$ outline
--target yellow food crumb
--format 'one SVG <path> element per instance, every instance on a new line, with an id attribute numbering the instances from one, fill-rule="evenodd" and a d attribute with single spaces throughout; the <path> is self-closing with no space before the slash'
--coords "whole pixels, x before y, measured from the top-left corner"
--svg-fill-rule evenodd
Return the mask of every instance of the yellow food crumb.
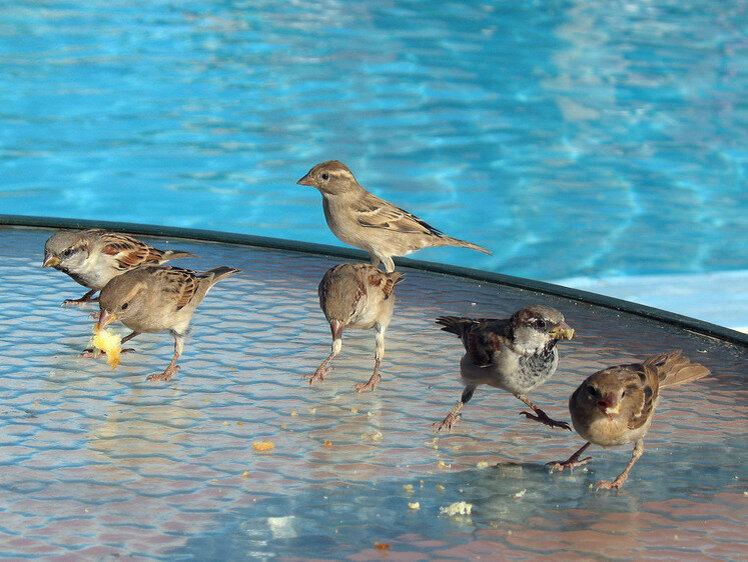
<path id="1" fill-rule="evenodd" d="M 250 478 L 251 476 L 249 472 L 245 470 L 245 471 L 242 472 L 241 476 L 245 478 Z"/>
<path id="2" fill-rule="evenodd" d="M 284 430 L 287 429 L 287 425 L 286 424 L 282 424 L 281 423 L 280 428 Z"/>
<path id="3" fill-rule="evenodd" d="M 420 508 L 420 503 L 418 502 L 408 502 L 408 507 L 412 510 L 419 510 Z"/>
<path id="4" fill-rule="evenodd" d="M 292 416 L 296 416 L 299 414 L 295 411 L 293 411 L 289 414 Z"/>
<path id="5" fill-rule="evenodd" d="M 330 440 L 326 440 L 324 443 L 324 446 L 332 446 L 332 442 Z"/>
<path id="6" fill-rule="evenodd" d="M 263 451 L 271 449 L 275 447 L 275 443 L 271 441 L 267 440 L 261 440 L 263 441 L 254 442 L 252 445 L 253 448 L 258 451 Z"/>
<path id="7" fill-rule="evenodd" d="M 438 484 L 436 485 L 436 489 L 440 490 L 444 490 L 446 488 L 442 485 Z"/>
<path id="8" fill-rule="evenodd" d="M 93 347 L 106 353 L 107 357 L 107 362 L 113 370 L 120 363 L 121 343 L 121 336 L 107 328 L 99 330 L 97 326 L 94 326 L 94 335 L 91 343 Z"/>
<path id="9" fill-rule="evenodd" d="M 448 464 L 441 460 L 439 460 L 438 463 L 437 463 L 440 468 L 447 469 L 451 468 L 451 464 Z"/>
<path id="10" fill-rule="evenodd" d="M 354 407 L 352 407 L 351 406 L 350 411 L 355 414 L 358 413 L 358 409 Z"/>
<path id="11" fill-rule="evenodd" d="M 413 491 L 414 486 L 411 484 L 404 484 L 403 487 L 406 491 L 411 492 Z"/>
<path id="12" fill-rule="evenodd" d="M 223 425 L 229 425 L 229 422 L 227 421 L 222 422 Z"/>
<path id="13" fill-rule="evenodd" d="M 244 422 L 242 421 L 237 421 L 237 425 L 244 425 Z"/>
<path id="14" fill-rule="evenodd" d="M 477 466 L 478 469 L 483 469 L 488 468 L 489 464 L 488 462 L 484 461 L 479 461 L 476 466 Z"/>

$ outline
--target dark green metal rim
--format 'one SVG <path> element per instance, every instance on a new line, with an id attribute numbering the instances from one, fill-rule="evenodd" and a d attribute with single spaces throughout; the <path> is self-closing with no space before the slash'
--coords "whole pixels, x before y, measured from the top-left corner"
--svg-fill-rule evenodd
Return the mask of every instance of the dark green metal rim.
<path id="1" fill-rule="evenodd" d="M 481 282 L 509 286 L 556 296 L 651 319 L 689 331 L 742 346 L 748 347 L 748 335 L 731 329 L 667 311 L 593 293 L 544 282 L 479 270 L 399 257 L 395 261 L 401 266 L 433 273 L 469 279 Z M 148 236 L 178 238 L 272 249 L 337 258 L 368 261 L 368 255 L 358 250 L 305 242 L 218 231 L 118 222 L 18 215 L 0 215 L 0 226 L 11 227 L 59 228 L 74 229 L 100 228 Z"/>

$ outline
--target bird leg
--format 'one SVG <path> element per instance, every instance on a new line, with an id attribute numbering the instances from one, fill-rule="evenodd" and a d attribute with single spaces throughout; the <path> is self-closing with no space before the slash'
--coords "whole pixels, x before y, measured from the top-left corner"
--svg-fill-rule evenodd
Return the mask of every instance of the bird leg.
<path id="1" fill-rule="evenodd" d="M 550 418 L 543 410 L 536 406 L 526 398 L 523 396 L 515 394 L 516 397 L 523 402 L 535 412 L 535 415 L 529 413 L 524 411 L 520 412 L 520 415 L 524 415 L 529 419 L 541 423 L 550 427 L 559 427 L 571 431 L 571 428 L 567 422 L 557 421 Z"/>
<path id="2" fill-rule="evenodd" d="M 377 256 L 377 264 L 381 258 L 382 262 L 382 265 L 384 265 L 384 270 L 388 273 L 392 273 L 395 269 L 395 263 L 390 256 Z M 372 262 L 374 261 L 372 258 Z"/>
<path id="3" fill-rule="evenodd" d="M 586 465 L 593 457 L 587 457 L 583 459 L 579 460 L 579 458 L 584 451 L 590 446 L 591 442 L 587 442 L 574 453 L 570 458 L 565 461 L 552 461 L 546 464 L 546 466 L 550 466 L 551 473 L 555 470 L 563 471 L 565 468 L 569 468 L 570 471 L 574 468 Z"/>
<path id="4" fill-rule="evenodd" d="M 442 421 L 433 423 L 432 426 L 436 432 L 442 432 L 444 429 L 449 430 L 457 423 L 461 416 L 460 411 L 465 404 L 471 399 L 475 390 L 475 386 L 467 385 L 463 391 L 461 398 L 453 408 Z"/>
<path id="5" fill-rule="evenodd" d="M 323 381 L 326 376 L 330 373 L 332 367 L 328 366 L 333 359 L 342 349 L 342 332 L 343 326 L 341 322 L 337 320 L 332 320 L 330 324 L 333 341 L 332 340 L 331 352 L 328 357 L 324 360 L 313 374 L 305 377 L 311 386 L 316 381 Z"/>
<path id="6" fill-rule="evenodd" d="M 636 441 L 632 456 L 624 471 L 620 474 L 612 482 L 605 480 L 597 481 L 597 490 L 606 489 L 620 489 L 626 481 L 630 471 L 633 466 L 643 454 L 644 446 L 643 438 Z"/>
<path id="7" fill-rule="evenodd" d="M 86 348 L 81 352 L 80 357 L 85 358 L 95 358 L 103 354 L 100 350 L 91 348 Z M 133 331 L 133 332 L 126 336 L 121 339 L 120 345 L 128 341 L 136 336 L 140 334 L 140 332 Z M 120 353 L 134 353 L 136 350 L 133 348 L 128 348 L 124 349 L 121 349 Z"/>
<path id="8" fill-rule="evenodd" d="M 82 306 L 88 303 L 97 302 L 99 298 L 91 298 L 99 289 L 92 289 L 86 293 L 78 299 L 67 299 L 62 302 L 62 307 L 71 306 Z"/>
<path id="9" fill-rule="evenodd" d="M 146 377 L 146 381 L 169 381 L 175 375 L 179 368 L 176 363 L 183 350 L 184 345 L 182 336 L 178 334 L 173 334 L 175 339 L 175 348 L 174 355 L 170 363 L 162 373 L 155 373 Z"/>
<path id="10" fill-rule="evenodd" d="M 363 384 L 356 384 L 354 387 L 357 392 L 360 393 L 368 391 L 374 391 L 381 378 L 379 371 L 382 359 L 385 349 L 385 343 L 384 338 L 386 327 L 378 323 L 375 326 L 376 333 L 375 362 L 373 373 L 367 383 Z"/>

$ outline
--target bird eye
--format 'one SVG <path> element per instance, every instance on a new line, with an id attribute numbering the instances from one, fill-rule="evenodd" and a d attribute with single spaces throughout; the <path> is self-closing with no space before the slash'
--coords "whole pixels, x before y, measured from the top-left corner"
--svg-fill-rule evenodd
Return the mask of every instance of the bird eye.
<path id="1" fill-rule="evenodd" d="M 73 248 L 67 248 L 62 252 L 62 256 L 64 257 L 68 257 L 73 254 L 74 251 Z"/>
<path id="2" fill-rule="evenodd" d="M 587 388 L 587 392 L 591 395 L 596 397 L 597 393 L 596 389 L 590 386 L 588 386 Z"/>
<path id="3" fill-rule="evenodd" d="M 539 330 L 546 330 L 547 326 L 547 322 L 543 319 L 536 319 L 534 322 L 535 327 Z"/>
<path id="4" fill-rule="evenodd" d="M 121 310 L 126 310 L 129 306 L 129 302 L 126 302 L 121 306 Z"/>
<path id="5" fill-rule="evenodd" d="M 321 174 L 321 178 L 324 180 L 328 180 L 329 178 L 329 174 L 325 172 Z"/>

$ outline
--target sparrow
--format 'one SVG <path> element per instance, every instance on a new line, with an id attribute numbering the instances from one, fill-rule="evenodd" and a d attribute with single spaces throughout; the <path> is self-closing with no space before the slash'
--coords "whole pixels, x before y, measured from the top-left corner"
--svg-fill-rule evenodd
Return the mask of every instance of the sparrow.
<path id="1" fill-rule="evenodd" d="M 369 264 L 361 264 L 344 263 L 333 267 L 326 272 L 318 286 L 320 306 L 330 326 L 332 337 L 332 347 L 330 355 L 325 359 L 311 376 L 307 377 L 311 384 L 318 380 L 322 381 L 331 370 L 330 363 L 342 349 L 342 332 L 344 328 L 375 329 L 375 360 L 374 371 L 367 383 L 354 385 L 357 392 L 374 391 L 380 379 L 379 371 L 385 348 L 385 332 L 392 318 L 395 298 L 394 287 L 402 278 L 403 273 L 397 272 L 386 273 Z"/>
<path id="2" fill-rule="evenodd" d="M 508 391 L 534 411 L 535 415 L 522 411 L 522 415 L 537 422 L 553 427 L 559 427 L 571 430 L 567 423 L 553 420 L 525 397 L 528 392 L 545 382 L 555 373 L 558 363 L 558 351 L 556 345 L 559 339 L 572 339 L 574 331 L 565 321 L 563 314 L 554 308 L 542 305 L 533 305 L 518 310 L 509 319 L 476 319 L 447 316 L 437 318 L 436 323 L 442 326 L 442 330 L 455 334 L 461 339 L 466 351 L 460 363 L 461 377 L 465 386 L 461 397 L 456 405 L 442 421 L 434 424 L 436 431 L 450 429 L 458 421 L 460 410 L 472 397 L 477 385 L 485 384 Z"/>
<path id="3" fill-rule="evenodd" d="M 62 306 L 82 304 L 95 301 L 93 295 L 107 284 L 112 278 L 140 265 L 147 264 L 162 264 L 172 259 L 194 256 L 188 252 L 157 249 L 129 235 L 111 232 L 101 229 L 91 229 L 80 231 L 63 230 L 52 235 L 46 242 L 42 267 L 52 267 L 68 275 L 77 282 L 91 290 L 78 299 L 65 299 Z"/>
<path id="4" fill-rule="evenodd" d="M 547 463 L 553 470 L 571 469 L 587 464 L 591 457 L 579 460 L 580 455 L 593 443 L 605 447 L 617 446 L 634 442 L 632 457 L 623 471 L 612 481 L 602 480 L 596 483 L 597 489 L 620 489 L 627 480 L 632 467 L 642 455 L 644 447 L 643 439 L 649 430 L 658 401 L 660 389 L 680 385 L 709 375 L 709 370 L 699 364 L 692 363 L 678 351 L 650 356 L 641 363 L 613 366 L 597 372 L 585 379 L 568 400 L 573 425 L 578 434 L 587 442 L 567 460 Z"/>
<path id="5" fill-rule="evenodd" d="M 315 187 L 322 193 L 324 214 L 328 225 L 337 238 L 345 243 L 370 253 L 372 265 L 377 266 L 382 262 L 387 272 L 395 271 L 393 256 L 404 256 L 426 247 L 455 246 L 467 248 L 490 254 L 489 250 L 475 244 L 447 236 L 412 214 L 372 194 L 359 185 L 349 168 L 339 161 L 333 160 L 315 165 L 297 184 Z"/>
<path id="6" fill-rule="evenodd" d="M 105 285 L 100 294 L 98 328 L 102 329 L 115 320 L 119 320 L 133 332 L 122 339 L 123 343 L 142 333 L 169 331 L 175 339 L 175 349 L 173 358 L 163 373 L 148 375 L 147 381 L 170 380 L 178 369 L 176 363 L 184 348 L 183 340 L 195 310 L 207 293 L 219 281 L 241 271 L 235 268 L 223 266 L 201 273 L 178 267 L 151 265 L 143 265 L 115 277 Z"/>

